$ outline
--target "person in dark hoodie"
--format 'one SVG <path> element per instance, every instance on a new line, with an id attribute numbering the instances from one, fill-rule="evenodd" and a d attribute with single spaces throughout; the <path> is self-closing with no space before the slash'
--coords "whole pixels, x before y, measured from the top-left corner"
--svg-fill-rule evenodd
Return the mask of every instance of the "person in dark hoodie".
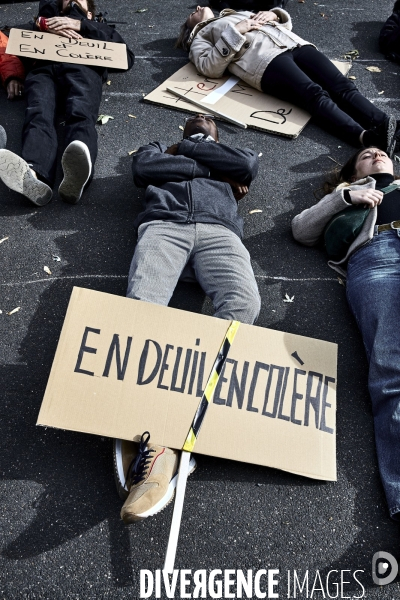
<path id="1" fill-rule="evenodd" d="M 212 116 L 199 114 L 187 119 L 182 141 L 168 147 L 156 141 L 141 147 L 133 157 L 133 174 L 135 185 L 145 189 L 144 208 L 135 221 L 138 232 L 138 241 L 129 272 L 127 297 L 167 306 L 180 277 L 192 274 L 213 302 L 216 317 L 251 324 L 256 320 L 260 309 L 260 297 L 247 250 L 241 240 L 243 233 L 243 220 L 238 214 L 237 201 L 245 196 L 258 170 L 258 157 L 254 150 L 233 148 L 218 142 L 218 131 Z M 115 477 L 120 497 L 126 501 L 122 508 L 121 516 L 125 523 L 138 521 L 155 514 L 164 508 L 172 498 L 176 482 L 179 452 L 149 443 L 144 433 L 135 461 L 134 443 L 117 440 L 114 446 Z M 190 471 L 196 467 L 192 459 Z"/>
<path id="2" fill-rule="evenodd" d="M 58 143 L 55 125 L 55 115 L 60 100 L 64 101 L 65 123 L 65 150 L 62 157 L 63 179 L 58 191 L 63 201 L 73 204 L 78 202 L 86 185 L 91 181 L 97 153 L 97 133 L 95 127 L 102 95 L 102 84 L 107 78 L 107 69 L 102 67 L 29 59 L 23 60 L 26 69 L 25 90 L 27 105 L 22 135 L 22 158 L 7 150 L 0 150 L 0 178 L 9 188 L 22 194 L 37 206 L 43 206 L 51 200 L 55 176 Z M 106 24 L 93 21 L 95 8 L 93 0 L 41 0 L 39 7 L 39 16 L 30 28 L 77 39 L 86 38 L 108 42 L 125 43 L 116 30 Z M 132 67 L 134 60 L 133 52 L 127 47 L 128 69 Z"/>
<path id="3" fill-rule="evenodd" d="M 400 63 L 400 0 L 396 0 L 393 9 L 392 15 L 387 20 L 380 33 L 379 40 L 380 50 L 385 54 L 386 58 L 395 62 Z"/>

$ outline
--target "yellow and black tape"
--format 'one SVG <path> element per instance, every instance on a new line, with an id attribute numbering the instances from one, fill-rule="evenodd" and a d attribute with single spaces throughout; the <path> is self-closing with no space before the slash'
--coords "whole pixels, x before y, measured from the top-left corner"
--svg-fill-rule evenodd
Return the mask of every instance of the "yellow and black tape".
<path id="1" fill-rule="evenodd" d="M 182 449 L 188 452 L 192 452 L 202 424 L 208 407 L 211 400 L 220 376 L 220 374 L 227 358 L 229 351 L 240 324 L 238 321 L 232 321 L 223 340 L 209 377 L 191 426 L 185 442 Z"/>

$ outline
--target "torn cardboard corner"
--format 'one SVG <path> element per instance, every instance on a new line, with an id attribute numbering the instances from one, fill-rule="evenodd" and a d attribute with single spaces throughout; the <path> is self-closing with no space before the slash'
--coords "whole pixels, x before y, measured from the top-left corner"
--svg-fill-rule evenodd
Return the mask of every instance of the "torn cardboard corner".
<path id="1" fill-rule="evenodd" d="M 81 288 L 74 288 L 69 305 L 37 424 L 130 440 L 148 430 L 154 443 L 178 449 L 184 444 L 205 385 L 229 325 L 227 321 Z M 336 480 L 336 380 L 337 346 L 327 342 L 258 327 L 240 324 L 199 434 L 195 449 L 197 453 L 273 467 L 312 478 L 326 480 Z"/>
<path id="2" fill-rule="evenodd" d="M 122 69 L 128 69 L 126 45 L 124 44 L 82 38 L 78 39 L 68 38 L 49 33 L 39 32 L 13 28 L 10 32 L 6 53 L 36 60 L 43 60 L 95 66 L 101 66 L 105 68 Z"/>
<path id="3" fill-rule="evenodd" d="M 199 113 L 199 108 L 167 91 L 169 87 L 193 100 L 200 102 L 210 109 L 227 115 L 232 118 L 245 123 L 248 127 L 281 135 L 286 137 L 297 138 L 311 117 L 310 114 L 294 105 L 280 100 L 251 87 L 246 83 L 233 76 L 228 76 L 221 78 L 209 78 L 199 74 L 193 64 L 188 63 L 144 98 L 145 101 L 189 112 Z M 343 74 L 347 74 L 351 67 L 349 62 L 332 61 Z"/>

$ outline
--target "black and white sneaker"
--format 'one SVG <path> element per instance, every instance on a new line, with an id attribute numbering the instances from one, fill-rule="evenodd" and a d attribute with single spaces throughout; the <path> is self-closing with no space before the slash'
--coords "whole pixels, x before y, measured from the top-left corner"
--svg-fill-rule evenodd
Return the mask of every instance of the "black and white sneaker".
<path id="1" fill-rule="evenodd" d="M 22 194 L 37 206 L 42 206 L 48 203 L 52 197 L 52 190 L 47 184 L 37 179 L 27 162 L 17 155 L 6 149 L 0 149 L 0 178 L 6 186 L 13 190 Z"/>
<path id="2" fill-rule="evenodd" d="M 4 149 L 6 146 L 7 141 L 7 137 L 6 132 L 2 126 L 0 124 L 0 149 Z"/>
<path id="3" fill-rule="evenodd" d="M 77 204 L 82 195 L 84 188 L 90 177 L 92 170 L 92 166 L 89 149 L 85 143 L 75 140 L 68 145 L 62 157 L 62 165 L 64 176 L 59 188 L 59 195 L 63 201 L 72 204 Z"/>

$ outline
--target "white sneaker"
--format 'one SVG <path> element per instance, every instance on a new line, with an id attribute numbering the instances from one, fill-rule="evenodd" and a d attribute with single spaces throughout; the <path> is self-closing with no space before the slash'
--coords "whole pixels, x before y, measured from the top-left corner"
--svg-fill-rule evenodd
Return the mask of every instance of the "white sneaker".
<path id="1" fill-rule="evenodd" d="M 81 198 L 84 188 L 90 177 L 92 170 L 92 164 L 89 150 L 86 144 L 80 141 L 75 140 L 68 145 L 63 154 L 62 159 L 62 165 L 64 176 L 58 191 L 60 196 L 63 201 L 72 204 L 76 204 Z"/>
<path id="2" fill-rule="evenodd" d="M 0 149 L 0 178 L 6 186 L 13 190 L 22 194 L 37 206 L 42 206 L 48 203 L 52 197 L 52 190 L 47 184 L 37 179 L 27 162 L 17 155 L 10 151 L 5 149 Z"/>

